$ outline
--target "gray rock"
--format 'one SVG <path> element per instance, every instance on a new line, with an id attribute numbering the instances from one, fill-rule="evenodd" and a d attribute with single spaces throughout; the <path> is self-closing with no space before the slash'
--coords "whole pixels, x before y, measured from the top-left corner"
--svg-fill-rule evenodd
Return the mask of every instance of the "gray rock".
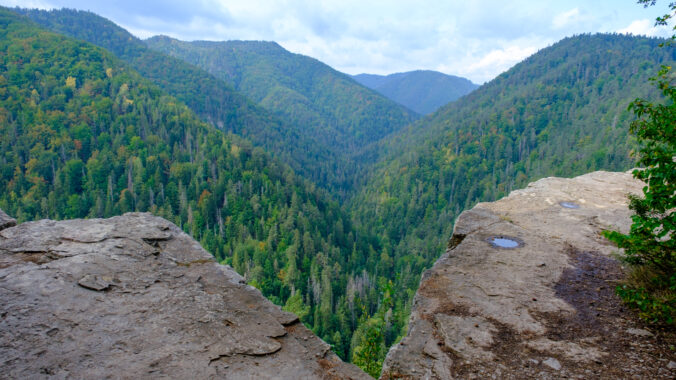
<path id="1" fill-rule="evenodd" d="M 668 366 L 667 364 L 667 368 L 672 370 L 676 369 L 676 362 L 672 361 L 669 361 Z"/>
<path id="2" fill-rule="evenodd" d="M 110 282 L 106 279 L 100 276 L 92 275 L 86 275 L 78 281 L 79 285 L 87 289 L 98 291 L 106 290 L 110 288 Z"/>
<path id="3" fill-rule="evenodd" d="M 584 376 L 586 368 L 611 379 L 616 368 L 597 364 L 611 362 L 629 366 L 633 361 L 614 351 L 607 339 L 624 339 L 626 328 L 607 321 L 595 330 L 582 329 L 581 333 L 569 332 L 577 326 L 578 308 L 562 298 L 559 283 L 563 275 L 573 271 L 573 255 L 581 252 L 600 262 L 612 261 L 618 249 L 600 236 L 601 230 L 616 229 L 627 232 L 631 224 L 630 211 L 627 206 L 627 193 L 640 194 L 643 184 L 626 173 L 596 172 L 570 179 L 544 178 L 496 202 L 480 203 L 470 210 L 463 212 L 456 221 L 452 238 L 445 254 L 438 259 L 434 266 L 423 274 L 413 305 L 407 335 L 390 350 L 385 360 L 381 379 L 396 378 L 420 378 L 416 374 L 429 374 L 429 379 L 468 378 L 479 372 L 480 377 L 539 378 L 538 369 L 530 365 L 526 374 L 522 363 L 534 354 L 551 358 L 543 362 L 558 371 L 562 365 L 552 356 L 579 364 L 575 368 L 565 369 L 575 376 Z M 519 243 L 507 249 L 495 247 L 489 243 L 495 238 L 506 239 Z M 585 311 L 586 321 L 604 311 L 590 306 Z M 584 267 L 585 279 L 599 275 L 590 263 Z M 431 354 L 424 349 L 431 346 L 444 348 L 444 355 Z M 579 208 L 561 207 L 561 201 L 574 202 Z M 566 328 L 559 323 L 569 319 L 573 321 Z M 443 376 L 439 366 L 445 366 L 448 376 Z M 522 360 L 513 360 L 515 355 L 521 356 Z M 616 335 L 606 336 L 608 330 Z"/>
<path id="4" fill-rule="evenodd" d="M 559 371 L 562 367 L 560 363 L 557 359 L 551 357 L 541 362 L 545 365 L 557 371 Z"/>
<path id="5" fill-rule="evenodd" d="M 124 378 L 268 378 L 272 379 L 315 378 L 365 379 L 370 378 L 356 367 L 343 362 L 331 351 L 329 346 L 301 324 L 295 315 L 284 311 L 264 298 L 258 290 L 245 284 L 243 278 L 229 267 L 217 264 L 209 253 L 177 227 L 163 219 L 147 214 L 134 213 L 108 219 L 30 222 L 0 231 L 0 356 L 2 363 L 2 378 L 34 378 L 44 374 L 62 378 L 104 378 L 109 376 Z"/>
<path id="6" fill-rule="evenodd" d="M 16 224 L 16 220 L 8 216 L 4 211 L 0 209 L 0 230 L 15 226 Z"/>
<path id="7" fill-rule="evenodd" d="M 642 329 L 634 328 L 630 328 L 626 330 L 626 332 L 632 335 L 648 337 L 651 337 L 655 335 L 651 333 L 652 332 Z"/>

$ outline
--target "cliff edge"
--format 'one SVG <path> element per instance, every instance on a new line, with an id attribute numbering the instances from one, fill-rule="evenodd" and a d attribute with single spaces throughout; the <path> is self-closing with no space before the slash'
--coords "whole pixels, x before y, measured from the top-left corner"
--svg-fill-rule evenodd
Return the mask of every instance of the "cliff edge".
<path id="1" fill-rule="evenodd" d="M 672 332 L 651 330 L 641 324 L 631 311 L 626 310 L 614 292 L 617 281 L 622 278 L 622 268 L 611 254 L 618 250 L 599 234 L 604 228 L 628 231 L 631 222 L 626 193 L 640 194 L 643 184 L 626 173 L 595 172 L 571 179 L 553 178 L 542 179 L 495 202 L 480 204 L 458 216 L 447 252 L 423 276 L 415 298 L 407 336 L 388 353 L 381 378 L 440 379 L 463 378 L 670 378 L 676 376 L 675 340 Z"/>
<path id="2" fill-rule="evenodd" d="M 219 265 L 200 245 L 174 225 L 161 218 L 137 213 L 106 219 L 56 221 L 44 220 L 12 226 L 15 222 L 0 211 L 0 346 L 1 378 L 179 378 L 360 379 L 369 377 L 356 367 L 342 362 L 330 349 L 328 345 L 303 326 L 295 315 L 283 311 L 263 297 L 259 291 L 249 285 L 230 267 Z"/>

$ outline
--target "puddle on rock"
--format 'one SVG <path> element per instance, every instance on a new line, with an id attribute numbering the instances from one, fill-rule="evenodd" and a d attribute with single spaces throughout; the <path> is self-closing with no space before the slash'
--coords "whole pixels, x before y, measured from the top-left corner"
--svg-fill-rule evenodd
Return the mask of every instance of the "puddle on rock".
<path id="1" fill-rule="evenodd" d="M 561 201 L 563 202 L 559 202 L 559 205 L 564 208 L 573 209 L 579 209 L 580 207 L 579 205 L 573 202 L 565 201 Z"/>
<path id="2" fill-rule="evenodd" d="M 501 236 L 494 236 L 487 239 L 488 243 L 497 248 L 510 249 L 517 248 L 523 246 L 523 243 L 520 239 L 511 237 Z"/>

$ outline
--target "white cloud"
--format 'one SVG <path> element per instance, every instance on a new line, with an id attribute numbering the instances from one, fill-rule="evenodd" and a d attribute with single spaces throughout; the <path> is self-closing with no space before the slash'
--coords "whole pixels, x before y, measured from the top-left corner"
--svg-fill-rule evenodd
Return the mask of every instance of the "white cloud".
<path id="1" fill-rule="evenodd" d="M 575 8 L 559 14 L 554 17 L 552 21 L 552 24 L 555 29 L 560 29 L 576 22 L 580 19 L 580 12 L 578 8 Z"/>
<path id="2" fill-rule="evenodd" d="M 41 9 L 51 9 L 55 7 L 48 2 L 41 0 L 7 0 L 2 2 L 3 5 L 9 7 L 18 7 L 36 9 L 34 8 Z"/>
<path id="3" fill-rule="evenodd" d="M 670 32 L 671 28 L 666 26 L 655 26 L 654 21 L 647 19 L 633 20 L 627 27 L 620 29 L 616 32 L 623 34 L 629 34 L 639 36 L 664 37 L 668 37 Z"/>
<path id="4" fill-rule="evenodd" d="M 162 34 L 185 40 L 273 40 L 290 51 L 314 57 L 341 71 L 353 74 L 364 72 L 383 74 L 419 69 L 430 69 L 463 76 L 480 83 L 491 79 L 530 54 L 562 38 L 573 34 L 605 31 L 668 36 L 668 27 L 659 32 L 647 21 L 664 12 L 656 7 L 645 9 L 635 4 L 613 0 L 568 0 L 564 1 L 548 0 L 534 2 L 530 0 L 368 0 L 191 0 L 125 0 L 103 1 L 81 0 L 0 0 L 2 5 L 44 8 L 63 7 L 90 10 L 119 24 L 141 38 Z"/>
<path id="5" fill-rule="evenodd" d="M 527 46 L 523 47 L 517 46 L 508 46 L 508 47 L 493 50 L 484 55 L 477 63 L 470 65 L 467 71 L 468 75 L 476 76 L 486 72 L 496 73 L 502 73 L 520 61 L 537 52 L 538 48 L 534 46 Z"/>

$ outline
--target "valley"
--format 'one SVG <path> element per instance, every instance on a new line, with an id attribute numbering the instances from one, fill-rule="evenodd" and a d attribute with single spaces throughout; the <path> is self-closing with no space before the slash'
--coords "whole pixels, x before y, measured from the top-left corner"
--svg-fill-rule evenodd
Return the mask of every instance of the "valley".
<path id="1" fill-rule="evenodd" d="M 569 178 L 600 170 L 626 172 L 637 165 L 632 153 L 641 146 L 627 126 L 636 118 L 627 105 L 638 97 L 657 103 L 665 102 L 649 80 L 660 66 L 676 64 L 676 50 L 658 47 L 665 39 L 613 33 L 577 34 L 545 47 L 481 86 L 467 79 L 429 70 L 419 70 L 389 75 L 347 75 L 316 59 L 290 51 L 272 41 L 186 41 L 162 35 L 141 39 L 113 22 L 90 11 L 0 8 L 0 208 L 20 223 L 43 219 L 109 218 L 131 212 L 147 212 L 167 220 L 196 240 L 217 262 L 231 267 L 271 302 L 294 314 L 340 358 L 378 377 L 389 348 L 407 336 L 414 298 L 424 272 L 433 267 L 448 246 L 458 216 L 478 203 L 498 200 L 538 179 L 555 176 Z"/>

